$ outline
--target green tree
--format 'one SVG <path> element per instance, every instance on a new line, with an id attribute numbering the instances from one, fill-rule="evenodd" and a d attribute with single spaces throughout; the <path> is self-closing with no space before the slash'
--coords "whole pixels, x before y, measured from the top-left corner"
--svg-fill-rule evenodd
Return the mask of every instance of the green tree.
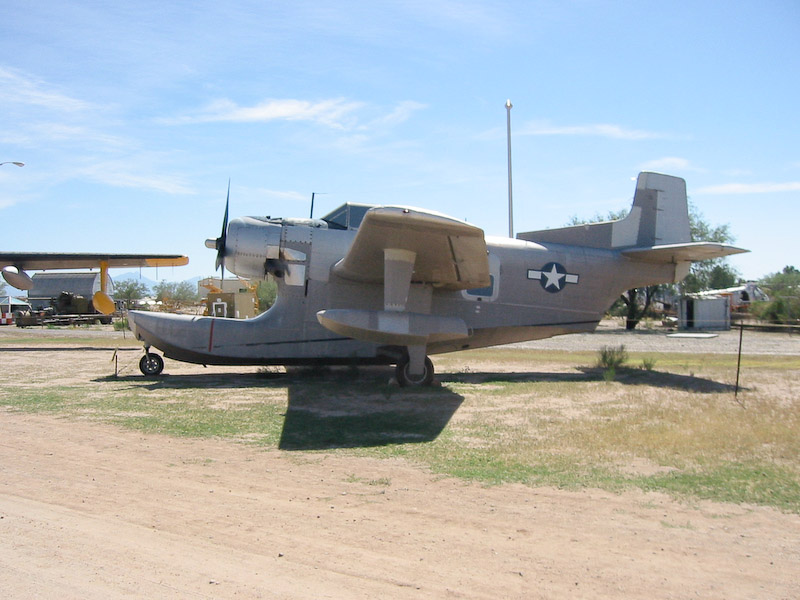
<path id="1" fill-rule="evenodd" d="M 258 283 L 256 292 L 258 300 L 259 311 L 263 312 L 270 308 L 274 304 L 277 294 L 277 284 L 272 276 L 269 276 L 268 278 Z"/>
<path id="2" fill-rule="evenodd" d="M 720 289 L 735 286 L 741 281 L 740 275 L 734 268 L 730 266 L 725 258 L 718 258 L 693 263 L 690 272 L 680 285 L 682 293 L 690 293 L 713 289 Z M 689 214 L 691 237 L 692 241 L 706 241 L 729 244 L 735 241 L 728 224 L 716 226 L 710 225 L 702 214 L 694 205 L 689 203 Z"/>
<path id="3" fill-rule="evenodd" d="M 155 286 L 154 291 L 157 300 L 171 307 L 178 308 L 193 304 L 199 301 L 200 297 L 196 287 L 191 283 L 187 281 L 179 282 L 167 282 L 163 280 Z"/>
<path id="4" fill-rule="evenodd" d="M 148 288 L 145 283 L 129 279 L 127 280 L 123 280 L 114 283 L 114 297 L 119 300 L 124 300 L 126 304 L 126 308 L 130 309 L 132 301 L 135 300 L 141 299 L 148 294 Z"/>
<path id="5" fill-rule="evenodd" d="M 773 273 L 764 277 L 759 281 L 759 285 L 765 290 L 770 297 L 770 301 L 757 303 L 753 306 L 753 310 L 760 319 L 776 323 L 797 323 L 800 318 L 800 270 L 792 266 L 786 266 L 781 272 Z"/>

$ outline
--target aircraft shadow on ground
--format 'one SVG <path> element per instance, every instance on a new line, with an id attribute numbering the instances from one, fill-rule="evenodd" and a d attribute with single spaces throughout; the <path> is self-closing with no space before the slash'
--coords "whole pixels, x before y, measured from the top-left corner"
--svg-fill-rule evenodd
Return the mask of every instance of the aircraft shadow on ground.
<path id="1" fill-rule="evenodd" d="M 390 393 L 358 393 L 337 395 L 333 397 L 320 396 L 302 385 L 290 385 L 289 390 L 289 400 L 279 446 L 282 450 L 309 450 L 384 446 L 392 444 L 421 443 L 436 440 L 463 402 L 463 397 L 443 387 L 432 388 L 423 392 L 395 389 Z"/>
<path id="2" fill-rule="evenodd" d="M 736 390 L 734 385 L 692 375 L 684 375 L 652 370 L 650 371 L 624 367 L 617 370 L 614 381 L 626 385 L 636 385 L 687 391 L 697 393 L 732 393 Z M 475 384 L 498 382 L 512 383 L 531 382 L 549 382 L 553 383 L 566 382 L 586 382 L 605 381 L 604 372 L 601 368 L 580 367 L 577 372 L 556 373 L 548 372 L 481 372 L 441 374 L 440 378 L 443 383 L 452 382 Z M 746 391 L 748 388 L 740 386 L 740 390 Z"/>
<path id="3" fill-rule="evenodd" d="M 280 449 L 292 451 L 383 446 L 393 444 L 423 443 L 435 440 L 439 436 L 463 402 L 464 397 L 442 386 L 408 389 L 389 383 L 392 370 L 384 368 L 364 368 L 309 374 L 302 371 L 287 374 L 288 390 L 288 403 L 279 445 Z"/>

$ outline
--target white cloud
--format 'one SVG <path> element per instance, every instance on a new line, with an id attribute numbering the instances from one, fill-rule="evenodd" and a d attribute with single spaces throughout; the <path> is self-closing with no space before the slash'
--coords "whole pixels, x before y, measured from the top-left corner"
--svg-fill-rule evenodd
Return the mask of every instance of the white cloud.
<path id="1" fill-rule="evenodd" d="M 373 124 L 388 125 L 390 126 L 399 124 L 408 120 L 414 112 L 426 108 L 426 105 L 413 101 L 402 101 L 388 114 L 374 121 Z"/>
<path id="2" fill-rule="evenodd" d="M 5 209 L 20 203 L 20 199 L 17 197 L 6 196 L 4 195 L 0 195 L 0 209 Z"/>
<path id="3" fill-rule="evenodd" d="M 544 121 L 539 121 L 526 124 L 515 134 L 530 136 L 576 136 L 599 137 L 636 141 L 652 139 L 662 139 L 672 137 L 667 134 L 627 128 L 613 124 L 561 125 L 554 125 Z"/>
<path id="4" fill-rule="evenodd" d="M 340 98 L 314 102 L 292 99 L 271 99 L 250 107 L 239 105 L 227 99 L 214 102 L 194 114 L 165 121 L 173 124 L 224 122 L 235 122 L 242 123 L 265 122 L 282 120 L 287 121 L 309 121 L 318 123 L 337 129 L 343 129 L 352 123 L 352 113 L 363 106 L 363 103 L 350 101 Z"/>
<path id="5" fill-rule="evenodd" d="M 735 183 L 707 186 L 695 190 L 696 194 L 720 195 L 735 194 L 765 194 L 800 191 L 800 182 L 788 182 L 784 183 L 757 183 L 751 184 Z"/>
<path id="6" fill-rule="evenodd" d="M 366 103 L 340 98 L 334 98 L 315 102 L 296 99 L 269 99 L 252 106 L 241 106 L 230 100 L 224 99 L 213 102 L 195 112 L 174 118 L 161 119 L 161 123 L 172 125 L 223 122 L 250 123 L 264 123 L 274 121 L 303 121 L 315 123 L 337 130 L 373 130 L 396 126 L 410 119 L 415 112 L 424 109 L 426 105 L 413 101 L 401 101 L 386 114 L 367 120 L 361 115 L 368 107 Z M 360 119 L 364 124 L 359 124 Z"/>
<path id="7" fill-rule="evenodd" d="M 0 100 L 11 103 L 40 106 L 47 109 L 65 112 L 75 112 L 87 110 L 92 106 L 85 102 L 50 89 L 43 82 L 8 69 L 0 68 Z"/>
<path id="8" fill-rule="evenodd" d="M 88 165 L 74 168 L 74 173 L 91 180 L 115 187 L 142 189 L 172 194 L 193 194 L 194 190 L 179 177 L 159 175 L 150 167 L 150 163 L 154 162 L 155 157 L 140 157 L 132 156 L 126 159 L 101 161 L 88 161 Z"/>

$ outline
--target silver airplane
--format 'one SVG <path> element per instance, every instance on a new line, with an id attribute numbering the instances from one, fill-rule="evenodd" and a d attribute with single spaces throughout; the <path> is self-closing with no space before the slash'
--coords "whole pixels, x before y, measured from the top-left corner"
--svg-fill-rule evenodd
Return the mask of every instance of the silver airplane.
<path id="1" fill-rule="evenodd" d="M 237 218 L 228 223 L 227 202 L 221 237 L 205 241 L 207 246 L 217 250 L 217 264 L 245 278 L 275 277 L 278 288 L 276 303 L 264 313 L 250 320 L 130 311 L 129 323 L 146 350 L 139 367 L 146 376 L 162 372 L 163 358 L 150 350 L 157 347 L 170 359 L 212 365 L 394 364 L 399 385 L 430 385 L 435 371 L 429 355 L 545 338 L 563 334 L 593 331 L 614 300 L 627 289 L 683 280 L 693 262 L 747 251 L 723 243 L 691 242 L 685 180 L 663 174 L 640 173 L 631 212 L 622 220 L 521 233 L 515 238 L 490 238 L 477 226 L 434 212 L 410 207 L 345 204 L 321 219 Z"/>

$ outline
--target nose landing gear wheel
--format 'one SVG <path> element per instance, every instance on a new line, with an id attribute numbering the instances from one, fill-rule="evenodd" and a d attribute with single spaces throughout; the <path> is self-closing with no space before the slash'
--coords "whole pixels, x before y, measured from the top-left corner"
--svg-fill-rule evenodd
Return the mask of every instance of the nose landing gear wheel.
<path id="1" fill-rule="evenodd" d="M 432 384 L 434 376 L 434 368 L 431 360 L 425 356 L 424 369 L 422 375 L 411 375 L 408 370 L 409 368 L 409 360 L 406 358 L 399 362 L 396 367 L 396 378 L 399 385 L 403 387 L 430 386 Z"/>
<path id="2" fill-rule="evenodd" d="M 140 359 L 139 364 L 140 371 L 146 376 L 154 376 L 158 375 L 163 371 L 164 365 L 164 361 L 160 355 L 148 352 Z"/>

